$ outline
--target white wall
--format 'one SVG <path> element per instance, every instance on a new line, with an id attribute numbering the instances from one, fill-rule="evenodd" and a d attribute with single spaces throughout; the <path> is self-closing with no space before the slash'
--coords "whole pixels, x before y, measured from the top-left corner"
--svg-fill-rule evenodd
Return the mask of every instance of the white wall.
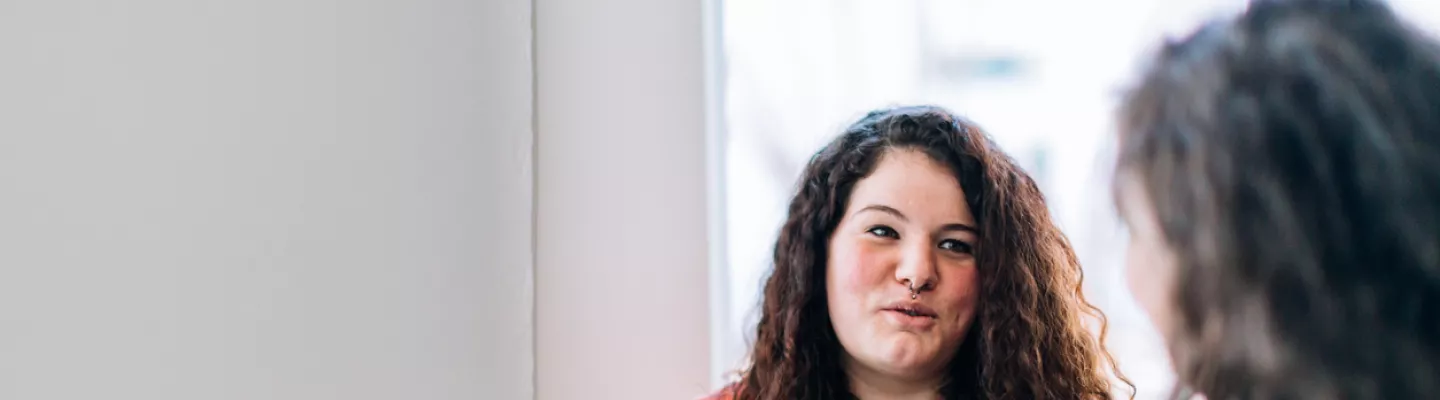
<path id="1" fill-rule="evenodd" d="M 709 390 L 709 352 L 707 283 L 705 71 L 701 1 L 649 0 L 536 0 L 538 153 L 536 299 L 537 391 L 538 399 L 692 399 Z"/>
<path id="2" fill-rule="evenodd" d="M 530 1 L 526 0 L 320 1 L 316 0 L 185 1 L 7 0 L 0 4 L 0 261 L 0 399 L 519 399 L 532 397 L 531 225 L 532 177 Z"/>

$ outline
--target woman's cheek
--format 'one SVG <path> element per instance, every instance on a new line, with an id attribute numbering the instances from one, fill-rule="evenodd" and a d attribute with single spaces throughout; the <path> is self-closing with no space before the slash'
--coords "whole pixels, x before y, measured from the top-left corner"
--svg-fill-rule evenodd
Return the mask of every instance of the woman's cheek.
<path id="1" fill-rule="evenodd" d="M 978 296 L 979 287 L 978 282 L 979 278 L 978 270 L 972 261 L 950 268 L 950 275 L 954 277 L 955 286 L 953 284 L 951 295 L 956 298 L 972 300 Z"/>
<path id="2" fill-rule="evenodd" d="M 885 283 L 887 270 L 885 266 L 891 256 L 885 245 L 877 243 L 871 243 L 863 239 L 855 241 L 847 258 L 849 259 L 847 268 L 849 272 L 846 281 L 847 288 L 858 293 L 865 293 Z"/>
<path id="3" fill-rule="evenodd" d="M 979 277 L 978 270 L 972 261 L 957 265 L 941 266 L 949 270 L 941 278 L 942 282 L 949 283 L 940 285 L 938 292 L 941 301 L 947 303 L 945 307 L 955 311 L 954 315 L 958 324 L 965 325 L 974 318 L 975 308 L 978 303 L 979 293 Z"/>

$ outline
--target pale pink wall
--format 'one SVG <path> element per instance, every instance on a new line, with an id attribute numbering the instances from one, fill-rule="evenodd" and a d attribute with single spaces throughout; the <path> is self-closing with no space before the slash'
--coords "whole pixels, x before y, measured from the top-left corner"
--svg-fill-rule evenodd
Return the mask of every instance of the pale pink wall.
<path id="1" fill-rule="evenodd" d="M 691 399 L 709 390 L 709 362 L 706 203 L 705 97 L 701 2 L 665 0 L 536 0 L 538 149 L 536 302 L 537 398 L 543 400 L 582 399 Z"/>

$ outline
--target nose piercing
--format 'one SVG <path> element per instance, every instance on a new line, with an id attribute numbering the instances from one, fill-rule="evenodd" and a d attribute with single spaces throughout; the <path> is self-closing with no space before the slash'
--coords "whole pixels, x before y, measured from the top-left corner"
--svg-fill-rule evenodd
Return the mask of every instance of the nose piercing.
<path id="1" fill-rule="evenodd" d="M 909 289 L 911 293 L 911 296 L 912 300 L 918 298 L 918 295 L 915 288 L 913 279 L 909 282 Z"/>

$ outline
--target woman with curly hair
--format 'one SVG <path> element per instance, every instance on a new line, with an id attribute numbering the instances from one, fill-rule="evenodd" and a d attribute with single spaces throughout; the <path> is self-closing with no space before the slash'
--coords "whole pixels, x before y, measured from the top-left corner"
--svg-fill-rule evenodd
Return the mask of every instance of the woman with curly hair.
<path id="1" fill-rule="evenodd" d="M 740 380 L 710 398 L 747 400 L 876 399 L 1109 399 L 1113 361 L 1084 324 L 1086 315 L 1093 315 L 1103 327 L 1104 317 L 1086 303 L 1080 294 L 1081 270 L 1066 237 L 1053 223 L 1037 185 L 977 127 L 937 107 L 911 107 L 871 112 L 816 154 L 806 167 L 774 250 L 774 267 L 763 289 L 762 313 L 750 358 Z"/>

